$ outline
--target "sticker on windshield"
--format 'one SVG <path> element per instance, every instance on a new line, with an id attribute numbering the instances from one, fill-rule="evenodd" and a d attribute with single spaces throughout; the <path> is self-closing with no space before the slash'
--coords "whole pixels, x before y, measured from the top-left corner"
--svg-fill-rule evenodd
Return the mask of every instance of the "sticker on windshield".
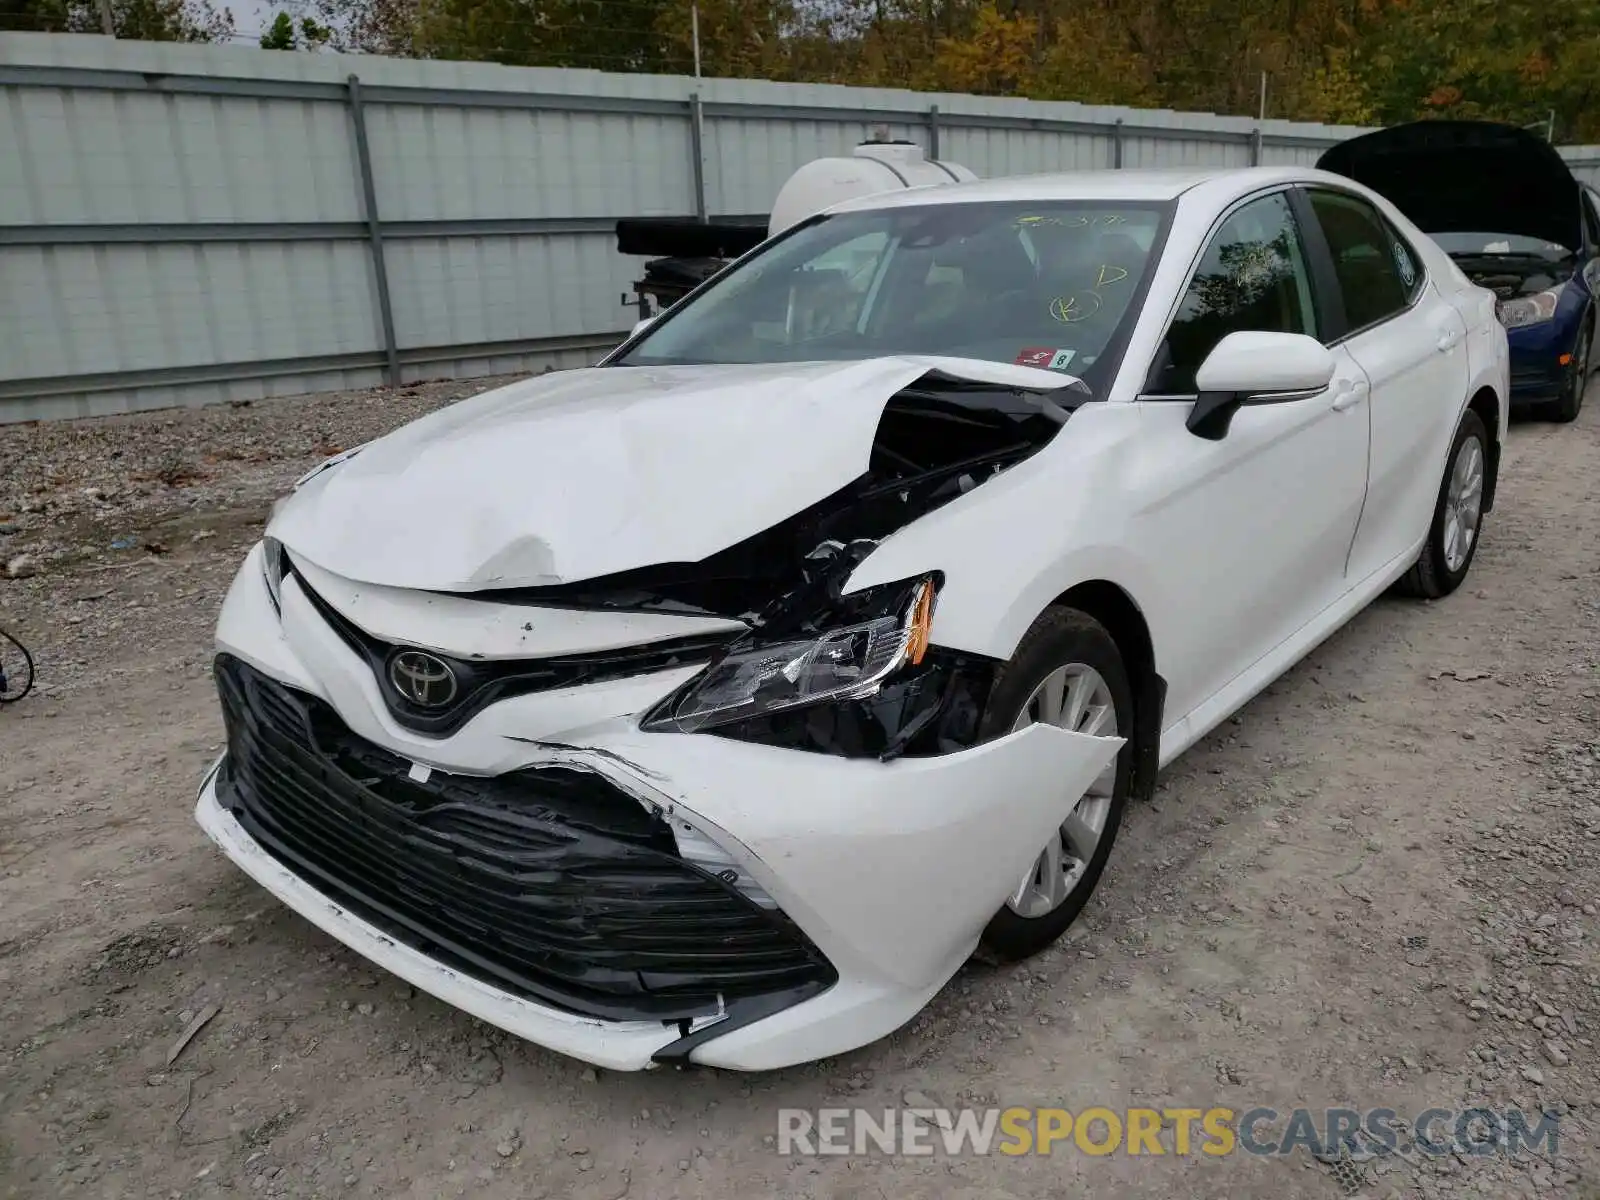
<path id="1" fill-rule="evenodd" d="M 1044 348 L 1026 348 L 1020 352 L 1014 361 L 1016 365 L 1020 365 L 1053 370 L 1064 370 L 1072 363 L 1076 352 L 1072 349 Z"/>

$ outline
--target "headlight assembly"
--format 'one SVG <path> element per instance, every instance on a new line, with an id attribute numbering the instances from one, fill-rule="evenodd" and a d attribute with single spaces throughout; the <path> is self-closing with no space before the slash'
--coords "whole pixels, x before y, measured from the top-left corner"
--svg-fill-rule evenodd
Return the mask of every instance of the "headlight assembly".
<path id="1" fill-rule="evenodd" d="M 937 587 L 936 580 L 931 577 L 883 590 L 889 610 L 881 615 L 823 630 L 813 635 L 775 641 L 745 640 L 646 717 L 641 726 L 647 730 L 689 733 L 804 706 L 870 697 L 901 667 L 920 664 L 926 652 Z"/>
<path id="2" fill-rule="evenodd" d="M 1558 305 L 1567 285 L 1563 283 L 1554 287 L 1531 295 L 1516 297 L 1500 301 L 1497 307 L 1497 314 L 1502 324 L 1509 330 L 1550 321 L 1554 318 Z"/>

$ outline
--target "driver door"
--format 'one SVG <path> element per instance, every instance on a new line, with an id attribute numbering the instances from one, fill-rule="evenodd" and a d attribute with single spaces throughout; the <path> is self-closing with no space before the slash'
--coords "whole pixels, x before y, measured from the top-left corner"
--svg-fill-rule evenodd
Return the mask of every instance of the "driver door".
<path id="1" fill-rule="evenodd" d="M 1312 273 L 1288 193 L 1277 191 L 1241 202 L 1216 227 L 1161 344 L 1139 403 L 1153 428 L 1142 438 L 1154 482 L 1140 490 L 1153 500 L 1134 520 L 1136 543 L 1169 573 L 1164 582 L 1175 628 L 1186 631 L 1163 651 L 1169 727 L 1215 698 L 1243 671 L 1305 626 L 1344 591 L 1346 559 L 1362 508 L 1367 480 L 1369 413 L 1367 377 L 1349 353 L 1335 346 L 1336 371 L 1328 389 L 1313 397 L 1278 403 L 1248 403 L 1235 414 L 1227 434 L 1214 442 L 1191 433 L 1184 424 L 1197 396 L 1195 376 L 1206 356 L 1225 335 L 1242 330 L 1301 333 L 1322 338 Z"/>

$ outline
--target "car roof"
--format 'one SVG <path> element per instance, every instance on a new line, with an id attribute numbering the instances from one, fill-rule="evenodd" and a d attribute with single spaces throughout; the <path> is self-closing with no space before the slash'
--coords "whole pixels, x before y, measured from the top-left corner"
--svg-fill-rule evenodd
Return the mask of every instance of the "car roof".
<path id="1" fill-rule="evenodd" d="M 1273 182 L 1311 182 L 1321 174 L 1313 169 L 1292 166 L 1249 168 L 1105 169 L 997 178 L 879 193 L 848 200 L 830 208 L 834 212 L 866 211 L 898 207 L 975 202 L 1015 202 L 1065 200 L 1168 201 L 1202 185 L 1220 185 L 1211 189 L 1223 195 L 1246 192 Z"/>

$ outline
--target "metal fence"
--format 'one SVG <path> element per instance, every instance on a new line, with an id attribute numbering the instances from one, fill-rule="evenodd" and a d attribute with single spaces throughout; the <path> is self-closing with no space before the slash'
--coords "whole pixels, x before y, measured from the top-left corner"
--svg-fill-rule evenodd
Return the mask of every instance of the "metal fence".
<path id="1" fill-rule="evenodd" d="M 620 216 L 751 216 L 766 212 L 783 181 L 806 160 L 847 151 L 880 125 L 986 177 L 1066 169 L 1312 161 L 1322 148 L 1360 130 L 1247 119 L 900 91 L 282 53 L 239 48 L 122 42 L 85 35 L 0 35 L 0 422 L 116 412 L 418 380 L 582 365 L 616 343 L 631 321 L 622 299 L 641 264 L 616 253 L 612 228 Z"/>

